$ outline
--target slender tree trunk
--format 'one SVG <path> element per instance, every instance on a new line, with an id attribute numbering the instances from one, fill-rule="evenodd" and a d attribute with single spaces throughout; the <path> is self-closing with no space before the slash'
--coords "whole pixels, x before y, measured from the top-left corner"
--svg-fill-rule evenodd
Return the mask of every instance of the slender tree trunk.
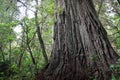
<path id="1" fill-rule="evenodd" d="M 54 30 L 54 44 L 50 62 L 49 66 L 46 71 L 45 74 L 48 80 L 92 80 L 91 77 L 95 77 L 98 80 L 110 80 L 111 76 L 111 72 L 112 73 L 109 67 L 110 64 L 115 62 L 118 57 L 119 57 L 116 53 L 111 46 L 109 40 L 108 42 L 107 34 L 105 30 L 98 19 L 98 17 L 94 8 L 94 6 L 92 2 L 92 0 L 55 0 L 56 7 L 59 7 L 64 10 L 61 12 L 57 12 L 55 13 L 56 19 Z"/>
<path id="2" fill-rule="evenodd" d="M 0 52 L 2 56 L 3 61 L 5 62 L 5 55 L 4 54 L 2 44 L 0 47 Z"/>
<path id="3" fill-rule="evenodd" d="M 12 51 L 12 49 L 11 51 L 12 47 L 11 43 L 12 43 L 11 39 L 9 39 L 9 61 L 11 65 L 12 60 L 11 62 Z M 11 28 L 9 33 L 10 35 L 11 37 Z"/>
<path id="4" fill-rule="evenodd" d="M 41 48 L 43 56 L 45 60 L 46 64 L 48 64 L 49 60 L 48 62 L 48 57 L 45 49 L 45 45 L 43 40 L 42 37 L 40 28 L 38 18 L 38 0 L 34 0 L 36 1 L 37 8 L 36 6 L 35 19 L 36 30 L 37 28 L 36 32 L 37 30 L 37 34 Z"/>
<path id="5" fill-rule="evenodd" d="M 26 32 L 25 30 L 26 37 L 26 41 L 27 49 L 30 54 L 33 64 L 36 66 L 36 62 L 34 57 L 33 54 L 33 53 L 30 46 L 30 40 L 28 36 L 29 31 L 28 27 L 30 27 L 26 25 L 28 24 L 25 23 L 26 27 Z"/>

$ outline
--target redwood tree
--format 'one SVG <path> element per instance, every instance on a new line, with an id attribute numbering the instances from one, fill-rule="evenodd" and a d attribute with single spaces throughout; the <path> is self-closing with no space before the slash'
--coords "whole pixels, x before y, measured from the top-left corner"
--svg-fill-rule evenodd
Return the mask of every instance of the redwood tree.
<path id="1" fill-rule="evenodd" d="M 54 28 L 54 43 L 50 61 L 50 63 L 45 73 L 47 80 L 89 80 L 93 77 L 97 79 L 98 80 L 110 80 L 111 76 L 111 72 L 112 73 L 109 67 L 110 64 L 114 63 L 119 56 L 116 53 L 111 46 L 109 41 L 107 37 L 107 34 L 101 23 L 98 18 L 97 14 L 94 8 L 94 6 L 92 0 L 55 0 L 56 7 L 58 10 L 55 14 L 55 20 L 56 20 Z M 62 9 L 59 11 L 58 7 Z"/>

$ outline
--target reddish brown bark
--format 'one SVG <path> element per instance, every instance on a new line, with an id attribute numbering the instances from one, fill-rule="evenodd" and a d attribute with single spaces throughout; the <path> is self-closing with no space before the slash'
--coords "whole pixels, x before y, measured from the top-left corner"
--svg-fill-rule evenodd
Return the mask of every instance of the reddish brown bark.
<path id="1" fill-rule="evenodd" d="M 107 34 L 105 30 L 98 19 L 98 17 L 95 10 L 93 5 L 92 0 L 55 0 L 56 3 L 56 7 L 60 7 L 64 10 L 60 12 L 59 11 L 55 13 L 56 23 L 55 21 L 54 34 L 54 44 L 50 62 L 50 64 L 45 73 L 47 80 L 90 80 L 92 76 L 93 77 L 96 77 L 97 80 L 110 80 L 111 76 L 111 72 L 112 73 L 109 67 L 110 64 L 115 62 L 118 57 L 119 57 L 116 53 L 111 46 L 109 41 L 107 37 Z"/>

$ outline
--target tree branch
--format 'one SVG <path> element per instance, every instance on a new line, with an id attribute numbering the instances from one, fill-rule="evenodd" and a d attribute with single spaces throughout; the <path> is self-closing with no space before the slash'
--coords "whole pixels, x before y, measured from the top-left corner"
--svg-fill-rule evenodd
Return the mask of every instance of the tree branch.
<path id="1" fill-rule="evenodd" d="M 101 1 L 98 12 L 98 18 L 103 4 L 104 0 L 101 0 Z"/>

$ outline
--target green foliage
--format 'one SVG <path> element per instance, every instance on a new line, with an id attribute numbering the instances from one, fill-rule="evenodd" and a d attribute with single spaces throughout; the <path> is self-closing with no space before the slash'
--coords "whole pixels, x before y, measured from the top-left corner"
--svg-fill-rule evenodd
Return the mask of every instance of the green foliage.
<path id="1" fill-rule="evenodd" d="M 5 72 L 1 72 L 2 76 L 1 76 L 0 80 L 5 80 L 3 79 L 10 80 L 34 80 L 36 71 L 36 69 L 44 69 L 45 65 L 46 65 L 40 48 L 38 39 L 36 35 L 36 28 L 35 21 L 35 17 L 31 18 L 30 18 L 27 16 L 20 20 L 17 19 L 19 12 L 16 11 L 18 8 L 16 4 L 16 0 L 12 0 L 11 2 L 6 0 L 3 1 L 0 1 L 0 22 L 0 48 L 2 44 L 2 47 L 0 53 L 3 53 L 3 55 L 0 54 L 0 61 L 3 61 L 3 58 L 5 58 L 5 61 L 9 60 L 10 64 Z M 38 20 L 41 31 L 42 37 L 45 43 L 46 48 L 46 52 L 49 53 L 51 52 L 52 36 L 52 28 L 54 24 L 54 0 L 45 0 L 39 5 L 38 6 Z M 36 64 L 33 64 L 28 48 L 28 44 L 29 42 L 29 45 L 33 54 L 34 59 L 35 57 Z M 14 28 L 19 25 L 21 27 L 21 31 L 20 33 L 14 32 Z M 26 5 L 31 5 L 30 1 L 25 2 L 27 3 L 23 3 Z M 5 73 L 10 73 L 10 76 L 5 76 Z M 20 63 L 20 59 L 21 57 L 21 61 Z M 37 6 L 32 6 L 35 7 Z M 21 63 L 20 65 L 18 64 Z M 16 74 L 11 74 L 14 73 Z M 28 39 L 28 43 L 27 42 Z M 45 5 L 47 6 L 44 6 Z"/>
<path id="2" fill-rule="evenodd" d="M 48 5 L 44 7 L 45 6 L 43 6 L 46 13 L 51 14 L 49 15 L 54 15 L 54 5 L 55 5 L 53 1 L 53 0 L 49 1 L 48 0 Z M 46 4 L 46 1 L 42 4 L 42 5 Z"/>
<path id="3" fill-rule="evenodd" d="M 112 80 L 117 80 L 113 74 L 112 75 Z"/>
<path id="4" fill-rule="evenodd" d="M 116 47 L 119 48 L 120 48 L 120 38 L 117 38 L 115 44 L 116 42 Z"/>
<path id="5" fill-rule="evenodd" d="M 17 74 L 17 70 L 14 64 L 11 65 L 9 62 L 10 61 L 5 61 L 7 62 L 0 62 L 0 80 L 5 80 L 11 78 L 11 77 L 16 75 Z"/>
<path id="6" fill-rule="evenodd" d="M 112 80 L 120 80 L 120 60 L 119 58 L 115 64 L 111 64 L 110 67 L 114 73 L 112 75 Z"/>
<path id="7" fill-rule="evenodd" d="M 19 23 L 15 22 L 11 21 L 13 22 L 5 23 L 0 23 L 0 26 L 3 27 L 13 27 L 17 25 Z"/>

